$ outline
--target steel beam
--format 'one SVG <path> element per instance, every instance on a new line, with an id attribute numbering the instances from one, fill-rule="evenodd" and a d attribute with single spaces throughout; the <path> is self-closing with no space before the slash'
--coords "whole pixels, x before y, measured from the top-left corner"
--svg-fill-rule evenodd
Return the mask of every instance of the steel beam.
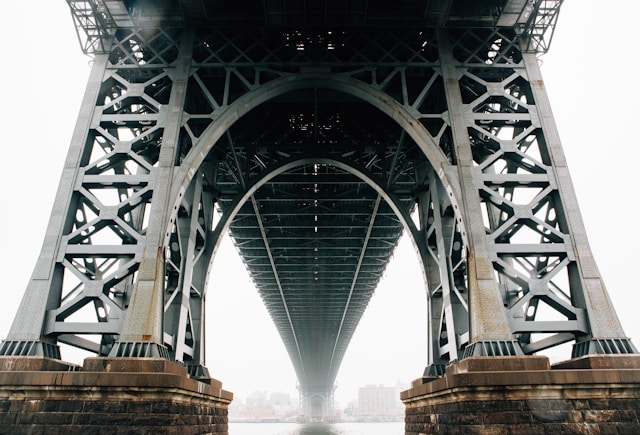
<path id="1" fill-rule="evenodd" d="M 191 366 L 196 377 L 205 375 L 204 301 L 209 267 L 223 233 L 228 229 L 289 351 L 305 394 L 330 395 L 342 357 L 404 229 L 414 241 L 427 283 L 429 330 L 428 374 L 441 374 L 443 366 L 464 357 L 530 354 L 573 341 L 575 355 L 637 352 L 622 330 L 591 256 L 534 53 L 543 51 L 561 1 L 507 2 L 502 15 L 479 5 L 468 20 L 456 2 L 420 4 L 421 26 L 346 26 L 340 32 L 259 27 L 254 13 L 244 27 L 186 25 L 215 21 L 197 1 L 183 2 L 154 29 L 143 7 L 127 18 L 118 1 L 71 2 L 78 27 L 88 33 L 87 49 L 97 54 L 40 258 L 7 340 L 0 347 L 0 354 L 59 356 L 58 342 L 110 356 L 171 358 Z M 419 217 L 419 229 L 410 216 L 415 210 Z"/>

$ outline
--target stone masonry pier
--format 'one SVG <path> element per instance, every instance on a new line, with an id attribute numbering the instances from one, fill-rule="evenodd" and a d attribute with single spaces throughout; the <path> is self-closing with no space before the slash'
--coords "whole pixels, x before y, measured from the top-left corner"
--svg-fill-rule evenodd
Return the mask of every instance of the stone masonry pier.
<path id="1" fill-rule="evenodd" d="M 0 434 L 148 434 L 199 434 L 226 435 L 228 431 L 228 407 L 233 397 L 232 393 L 223 390 L 220 382 L 214 379 L 202 381 L 190 378 L 183 366 L 166 360 L 141 358 L 87 358 L 82 367 L 71 365 L 52 359 L 36 357 L 1 357 L 0 362 Z"/>
<path id="2" fill-rule="evenodd" d="M 588 356 L 550 366 L 548 358 L 535 356 L 515 357 L 472 357 L 450 365 L 442 378 L 421 378 L 413 383 L 412 388 L 402 393 L 401 397 L 406 406 L 405 435 L 432 434 L 519 434 L 640 434 L 640 355 L 621 356 Z"/>

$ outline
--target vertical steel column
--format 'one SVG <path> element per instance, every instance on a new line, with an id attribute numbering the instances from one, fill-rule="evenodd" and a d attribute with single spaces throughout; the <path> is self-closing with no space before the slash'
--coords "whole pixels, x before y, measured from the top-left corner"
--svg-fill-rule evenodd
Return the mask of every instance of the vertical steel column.
<path id="1" fill-rule="evenodd" d="M 169 348 L 172 359 L 185 363 L 192 371 L 192 375 L 206 376 L 204 365 L 204 306 L 207 282 L 207 273 L 216 240 L 211 231 L 214 206 L 214 193 L 205 191 L 203 184 L 205 170 L 201 168 L 182 198 L 182 202 L 176 214 L 167 249 L 166 262 L 167 277 L 164 300 L 164 343 Z"/>
<path id="2" fill-rule="evenodd" d="M 459 85 L 461 73 L 456 70 L 452 44 L 446 31 L 440 30 L 438 34 L 438 44 L 449 117 L 462 195 L 464 220 L 469 251 L 468 266 L 469 308 L 470 319 L 469 342 L 465 355 L 519 355 L 523 352 L 512 335 L 504 310 L 504 306 L 499 292 L 486 242 L 485 230 L 481 217 L 480 200 L 474 178 L 474 162 L 465 118 L 464 107 Z"/>
<path id="3" fill-rule="evenodd" d="M 439 44 L 450 124 L 456 151 L 455 158 L 461 185 L 464 217 L 469 251 L 468 278 L 470 290 L 470 342 L 464 356 L 532 354 L 574 341 L 573 357 L 596 353 L 609 354 L 636 353 L 635 348 L 623 332 L 589 250 L 579 212 L 535 56 L 524 52 L 518 45 L 522 42 L 512 29 L 453 29 L 439 31 Z"/>
<path id="4" fill-rule="evenodd" d="M 440 283 L 440 269 L 438 258 L 433 258 L 430 256 L 427 248 L 429 233 L 429 211 L 430 199 L 427 191 L 421 191 L 417 198 L 417 204 L 420 227 L 418 232 L 417 243 L 422 247 L 419 251 L 421 256 L 423 257 L 422 262 L 425 269 L 426 281 L 427 303 L 427 367 L 425 370 L 425 375 L 440 375 L 444 367 L 448 361 L 441 359 L 438 351 L 438 347 L 439 338 L 436 332 L 441 322 L 442 303 L 442 299 L 434 297 L 435 289 L 439 287 Z M 426 174 L 421 174 L 420 184 L 424 185 L 429 182 L 424 179 Z"/>
<path id="5" fill-rule="evenodd" d="M 70 145 L 40 254 L 7 338 L 0 346 L 0 355 L 60 357 L 59 347 L 55 341 L 44 337 L 47 311 L 55 308 L 62 294 L 62 270 L 56 266 L 62 242 L 61 236 L 70 223 L 68 214 L 72 206 L 74 187 L 82 176 L 81 163 L 84 157 L 86 139 L 90 130 L 96 108 L 95 104 L 102 85 L 108 61 L 107 54 L 100 54 L 95 57 Z"/>
<path id="6" fill-rule="evenodd" d="M 175 67 L 171 72 L 173 84 L 169 103 L 165 113 L 167 117 L 160 152 L 150 217 L 146 237 L 146 242 L 127 316 L 118 341 L 111 351 L 110 356 L 137 356 L 170 357 L 163 343 L 163 329 L 165 270 L 164 245 L 168 236 L 169 220 L 173 211 L 170 199 L 174 171 L 179 147 L 178 142 L 188 83 L 194 39 L 194 30 L 185 30 L 179 45 L 179 52 Z"/>
<path id="7" fill-rule="evenodd" d="M 435 376 L 442 375 L 446 365 L 463 357 L 464 349 L 469 343 L 469 318 L 468 295 L 465 276 L 466 272 L 466 256 L 464 244 L 453 208 L 448 196 L 433 169 L 429 168 L 421 177 L 418 198 L 418 208 L 420 223 L 419 237 L 420 249 L 427 275 L 428 327 L 428 355 L 425 376 Z"/>
<path id="8" fill-rule="evenodd" d="M 577 357 L 590 354 L 604 354 L 633 353 L 637 352 L 631 341 L 625 334 L 609 296 L 591 251 L 567 164 L 536 56 L 532 53 L 523 53 L 523 61 L 536 105 L 540 124 L 544 132 L 546 147 L 551 162 L 560 198 L 565 214 L 565 224 L 570 234 L 571 244 L 576 259 L 575 266 L 569 270 L 573 297 L 576 305 L 584 308 L 589 326 L 589 333 L 578 336 L 574 345 L 572 356 Z"/>

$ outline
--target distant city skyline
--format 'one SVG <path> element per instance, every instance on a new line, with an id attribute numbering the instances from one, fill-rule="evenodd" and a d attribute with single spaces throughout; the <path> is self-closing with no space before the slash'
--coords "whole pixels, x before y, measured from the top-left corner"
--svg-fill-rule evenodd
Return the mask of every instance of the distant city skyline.
<path id="1" fill-rule="evenodd" d="M 409 387 L 405 384 L 392 386 L 376 384 L 360 386 L 356 397 L 346 403 L 334 402 L 334 412 L 328 416 L 336 421 L 394 421 L 404 418 L 404 409 L 399 397 L 400 392 Z M 258 422 L 277 421 L 299 421 L 305 415 L 299 408 L 299 402 L 298 397 L 282 391 L 273 392 L 256 390 L 246 397 L 235 397 L 229 410 L 230 421 Z"/>
<path id="2" fill-rule="evenodd" d="M 402 237 L 394 256 L 395 260 L 390 263 L 366 311 L 347 351 L 337 378 L 335 396 L 337 401 L 342 404 L 357 397 L 358 388 L 364 385 L 375 384 L 395 385 L 399 381 L 408 384 L 415 378 L 421 376 L 424 368 L 419 365 L 426 360 L 426 319 L 422 312 L 426 299 L 423 282 L 419 272 L 416 255 L 408 238 Z M 233 324 L 232 333 L 219 336 L 215 345 L 221 352 L 212 352 L 208 344 L 207 364 L 213 376 L 223 381 L 224 387 L 243 395 L 252 387 L 245 383 L 246 376 L 239 374 L 238 366 L 246 367 L 240 373 L 259 369 L 268 379 L 260 379 L 267 391 L 281 390 L 296 395 L 297 378 L 283 344 L 244 267 L 227 236 L 220 251 L 226 255 L 223 261 L 214 261 L 212 276 L 207 302 L 210 311 L 207 318 L 207 338 L 215 331 Z M 233 291 L 226 291 L 226 280 L 219 284 L 212 278 L 223 271 L 227 275 L 235 277 Z M 408 348 L 405 341 L 408 335 L 415 339 L 414 345 Z M 384 367 L 397 367 L 398 373 L 384 373 Z M 235 354 L 237 358 L 225 359 L 228 354 Z M 255 330 L 248 325 L 262 325 Z M 368 332 L 369 336 L 361 337 L 362 332 Z M 258 361 L 253 360 L 259 354 Z"/>
<path id="3" fill-rule="evenodd" d="M 640 229 L 636 221 L 638 200 L 635 194 L 640 148 L 635 127 L 640 117 L 638 102 L 640 91 L 632 81 L 637 74 L 630 64 L 635 55 L 630 46 L 637 39 L 635 19 L 640 15 L 640 3 L 619 0 L 610 0 L 605 8 L 594 0 L 564 2 L 550 53 L 541 58 L 543 73 L 593 252 L 627 334 L 640 346 L 640 323 L 636 320 L 640 294 L 634 279 L 637 266 L 636 247 L 640 245 Z M 29 2 L 8 2 L 3 9 L 5 23 L 0 28 L 0 41 L 6 65 L 0 71 L 4 104 L 0 105 L 0 141 L 4 163 L 0 178 L 3 206 L 0 216 L 0 236 L 4 243 L 0 253 L 0 274 L 3 278 L 0 309 L 0 339 L 5 339 L 37 258 L 87 80 L 90 60 L 81 54 L 66 1 L 36 0 Z M 223 387 L 243 397 L 257 390 L 288 392 L 297 396 L 295 374 L 282 343 L 248 275 L 228 241 L 215 258 L 207 304 L 207 364 L 212 376 L 223 381 Z M 395 385 L 396 381 L 408 382 L 420 376 L 426 364 L 426 292 L 411 243 L 403 239 L 353 338 L 338 375 L 336 399 L 342 406 L 357 395 L 359 386 L 370 384 Z"/>

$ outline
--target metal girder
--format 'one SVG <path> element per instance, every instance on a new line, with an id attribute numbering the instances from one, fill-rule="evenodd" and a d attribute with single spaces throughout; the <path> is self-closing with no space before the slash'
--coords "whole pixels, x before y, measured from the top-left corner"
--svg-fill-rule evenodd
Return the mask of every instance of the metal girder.
<path id="1" fill-rule="evenodd" d="M 571 331 L 579 343 L 593 334 L 609 336 L 621 333 L 617 319 L 607 305 L 601 305 L 609 326 L 597 332 L 599 319 L 589 317 L 586 312 L 590 304 L 583 304 L 590 293 L 585 273 L 591 274 L 593 270 L 578 272 L 577 256 L 589 257 L 586 240 L 576 241 L 584 233 L 575 217 L 578 212 L 564 169 L 555 162 L 562 161 L 561 150 L 546 98 L 541 88 L 532 85 L 532 81 L 541 79 L 534 55 L 522 52 L 515 38 L 509 38 L 502 30 L 486 31 L 484 35 L 488 52 L 478 51 L 477 39 L 482 33 L 464 29 L 450 39 L 453 44 L 449 60 L 454 68 L 444 68 L 446 74 L 454 73 L 459 83 L 446 91 L 458 99 L 456 114 L 452 112 L 453 128 L 458 131 L 458 154 L 466 154 L 475 164 L 461 176 L 461 182 L 470 186 L 479 200 L 484 235 L 474 243 L 482 248 L 471 248 L 476 256 L 485 255 L 498 277 L 497 289 L 504 305 L 510 333 L 527 352 L 539 351 L 568 341 L 566 331 Z M 484 346 L 492 341 L 472 336 L 470 341 L 479 343 L 478 352 L 518 352 L 508 338 L 495 341 L 496 346 Z M 486 324 L 496 313 L 482 312 L 472 306 L 469 314 L 483 317 L 479 321 Z M 464 355 L 477 355 L 476 349 L 468 348 Z"/>
<path id="2" fill-rule="evenodd" d="M 425 187 L 418 198 L 420 225 L 420 241 L 425 246 L 424 261 L 427 278 L 429 334 L 428 360 L 425 375 L 441 374 L 444 365 L 462 358 L 464 349 L 469 343 L 469 295 L 467 283 L 466 247 L 451 203 L 433 169 L 420 174 Z"/>
<path id="3" fill-rule="evenodd" d="M 525 7 L 517 25 L 524 36 L 525 44 L 522 50 L 531 53 L 545 53 L 549 50 L 561 6 L 564 0 L 531 0 Z"/>
<path id="4" fill-rule="evenodd" d="M 141 28 L 159 26 L 164 28 L 192 26 L 205 27 L 249 26 L 287 28 L 288 41 L 298 48 L 308 47 L 318 43 L 318 35 L 333 48 L 345 46 L 344 32 L 333 32 L 327 35 L 315 30 L 319 27 L 345 29 L 369 27 L 391 28 L 476 27 L 496 27 L 515 28 L 526 43 L 524 51 L 544 54 L 549 48 L 562 0 L 490 0 L 479 2 L 475 0 L 417 1 L 405 2 L 401 7 L 383 0 L 349 1 L 344 4 L 326 1 L 311 1 L 283 2 L 279 0 L 251 1 L 226 1 L 210 2 L 202 0 L 182 0 L 178 2 L 139 0 L 67 0 L 83 51 L 88 54 L 105 53 L 110 51 L 115 30 L 119 28 Z M 306 28 L 313 29 L 311 33 L 300 31 Z"/>
<path id="5" fill-rule="evenodd" d="M 282 182 L 277 175 L 253 194 L 250 203 L 236 214 L 234 220 L 246 222 L 240 228 L 231 223 L 230 230 L 235 243 L 243 258 L 262 259 L 259 264 L 254 261 L 247 263 L 254 282 L 283 337 L 299 376 L 302 388 L 323 388 L 332 384 L 347 344 L 364 309 L 380 277 L 390 253 L 394 249 L 401 226 L 396 217 L 393 225 L 380 228 L 373 224 L 381 221 L 372 216 L 371 202 L 379 203 L 379 196 L 362 180 L 350 175 L 348 186 L 334 185 L 329 187 L 337 197 L 349 198 L 356 194 L 361 198 L 366 198 L 356 209 L 369 218 L 353 218 L 353 200 L 346 200 L 341 204 L 335 204 L 329 211 L 321 212 L 321 203 L 313 199 L 315 194 L 321 196 L 323 188 L 293 190 L 280 188 Z M 347 175 L 342 171 L 323 164 L 318 164 L 306 171 L 303 166 L 282 174 L 292 185 L 305 186 L 322 172 Z M 297 228 L 282 227 L 278 216 L 287 216 L 294 221 L 309 220 L 310 225 L 303 233 Z M 343 244 L 330 218 L 342 217 L 347 232 L 352 235 L 351 240 Z M 223 212 L 228 213 L 235 200 L 228 201 L 223 195 L 219 203 Z M 252 122 L 273 123 L 271 118 L 257 111 Z M 264 170 L 268 174 L 271 161 L 277 153 L 270 157 L 263 153 L 263 159 L 267 164 Z M 389 242 L 375 248 L 369 245 L 382 237 Z M 267 204 L 272 204 L 273 213 L 267 219 L 263 212 Z M 298 194 L 299 201 L 278 201 L 281 195 L 289 198 Z M 235 150 L 244 149 L 244 142 L 233 140 Z M 303 216 L 292 212 L 298 207 L 309 209 Z M 380 262 L 371 263 L 371 256 L 379 256 Z M 315 317 L 324 319 L 313 328 Z M 387 234 L 375 234 L 374 228 Z M 414 203 L 409 196 L 408 208 Z M 293 232 L 297 237 L 286 237 Z M 275 112 L 276 105 L 270 111 Z"/>
<path id="6" fill-rule="evenodd" d="M 192 371 L 205 365 L 204 305 L 207 289 L 206 279 L 215 241 L 211 239 L 212 213 L 206 212 L 213 209 L 215 202 L 212 194 L 203 190 L 204 166 L 183 197 L 181 204 L 175 216 L 165 258 L 166 269 L 165 276 L 164 319 L 165 329 L 162 342 L 168 349 L 172 358 L 186 364 Z"/>
<path id="7" fill-rule="evenodd" d="M 112 16 L 112 12 L 116 12 L 119 8 L 121 2 L 117 2 L 101 0 L 67 0 L 78 36 L 79 41 L 82 49 L 85 54 L 105 53 L 109 51 L 113 36 L 118 25 Z M 124 12 L 126 16 L 126 9 Z"/>
<path id="8" fill-rule="evenodd" d="M 96 59 L 43 248 L 23 302 L 0 354 L 60 356 L 57 343 L 66 343 L 101 355 L 170 358 L 186 363 L 197 376 L 205 375 L 203 307 L 209 267 L 222 233 L 229 230 L 294 363 L 303 393 L 329 394 L 348 344 L 404 229 L 414 239 L 427 280 L 430 352 L 427 373 L 441 373 L 442 366 L 465 356 L 534 353 L 573 340 L 575 354 L 636 352 L 617 320 L 590 253 L 535 58 L 518 26 L 495 27 L 495 21 L 532 2 L 483 2 L 474 6 L 471 24 L 461 25 L 468 1 L 418 4 L 421 13 L 461 24 L 451 28 L 370 25 L 328 30 L 263 27 L 252 21 L 243 28 L 222 26 L 188 27 L 192 14 L 212 12 L 186 1 L 175 4 L 176 15 L 155 28 L 146 27 L 145 1 L 133 12 L 131 3 L 122 3 L 136 26 L 125 26 L 126 19 L 112 14 L 117 2 L 87 3 L 84 8 L 107 6 L 116 23 L 112 43 Z M 419 217 L 418 228 L 410 216 L 415 210 Z"/>

